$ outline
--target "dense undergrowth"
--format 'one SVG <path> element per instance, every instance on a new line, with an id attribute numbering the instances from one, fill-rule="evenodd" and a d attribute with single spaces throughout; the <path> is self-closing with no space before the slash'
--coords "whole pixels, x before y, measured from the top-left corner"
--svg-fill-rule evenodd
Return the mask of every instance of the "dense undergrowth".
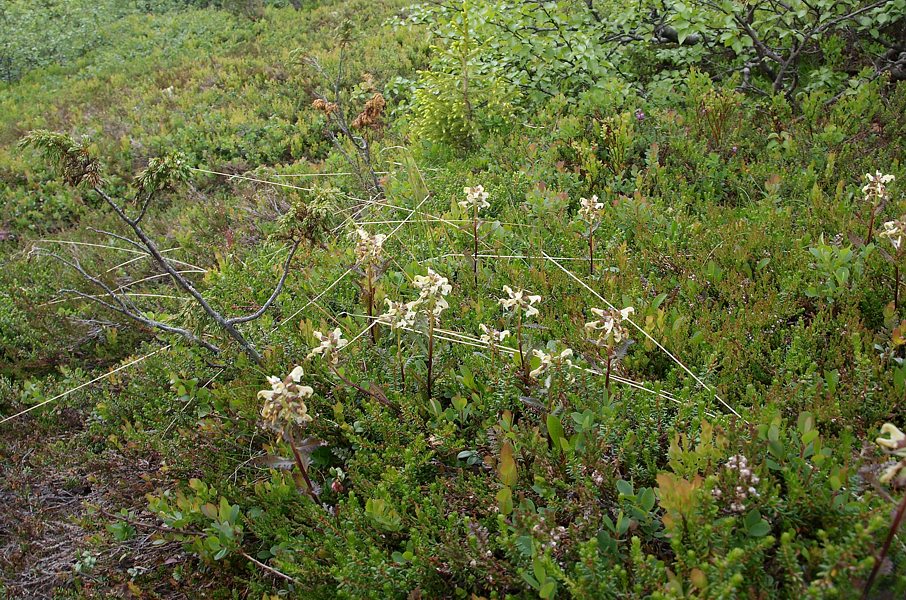
<path id="1" fill-rule="evenodd" d="M 1 589 L 10 597 L 339 597 L 815 598 L 860 596 L 873 570 L 903 492 L 876 437 L 885 423 L 906 427 L 901 255 L 906 89 L 893 68 L 867 59 L 902 41 L 903 3 L 892 2 L 869 14 L 881 25 L 821 32 L 820 46 L 772 77 L 752 71 L 749 44 L 721 32 L 722 50 L 714 50 L 714 14 L 678 17 L 652 48 L 633 46 L 648 17 L 626 12 L 625 40 L 585 27 L 583 3 L 522 3 L 521 12 L 493 2 L 412 8 L 403 2 L 342 1 L 228 11 L 164 3 L 118 11 L 93 32 L 104 41 L 48 60 L 0 88 L 0 416 L 35 409 L 1 425 L 4 523 Z M 292 239 L 302 240 L 274 306 L 240 328 L 264 358 L 256 363 L 136 248 L 109 234 L 128 231 L 90 184 L 66 185 L 54 163 L 18 141 L 36 129 L 69 134 L 100 166 L 104 189 L 134 212 L 135 177 L 155 157 L 178 152 L 188 180 L 158 195 L 141 225 L 215 307 L 229 315 L 255 311 L 272 294 Z M 60 560 L 57 580 L 27 576 L 42 551 L 40 523 L 26 532 L 42 482 L 60 478 L 67 490 L 91 489 L 70 519 L 83 533 Z M 187 328 L 224 350 L 216 355 L 61 290 L 99 291 L 48 253 L 79 262 L 160 322 Z M 906 590 L 906 548 L 895 536 L 873 582 L 875 593 L 898 597 Z M 527 20 L 543 19 L 535 46 L 502 32 Z M 366 143 L 376 183 L 337 115 Z M 862 189 L 874 173 L 894 175 L 879 189 Z M 775 22 L 752 20 L 771 44 Z"/>

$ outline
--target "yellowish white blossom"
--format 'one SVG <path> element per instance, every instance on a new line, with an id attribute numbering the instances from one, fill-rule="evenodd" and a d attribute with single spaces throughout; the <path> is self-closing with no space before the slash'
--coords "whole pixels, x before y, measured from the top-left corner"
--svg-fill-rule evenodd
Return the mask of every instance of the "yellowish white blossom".
<path id="1" fill-rule="evenodd" d="M 881 446 L 884 452 L 897 458 L 897 461 L 887 466 L 879 479 L 883 483 L 892 483 L 897 486 L 906 486 L 906 434 L 891 423 L 885 423 L 881 428 L 881 434 L 889 437 L 880 437 L 876 438 L 876 443 Z"/>
<path id="2" fill-rule="evenodd" d="M 348 344 L 348 340 L 344 339 L 340 327 L 326 334 L 319 331 L 314 331 L 313 335 L 320 343 L 320 345 L 312 349 L 307 358 L 322 355 L 329 364 L 336 365 L 339 358 L 339 350 L 343 347 Z"/>
<path id="3" fill-rule="evenodd" d="M 534 369 L 529 373 L 531 377 L 536 378 L 545 373 L 553 367 L 560 368 L 564 367 L 568 368 L 572 368 L 573 364 L 571 359 L 573 355 L 572 349 L 566 348 L 558 354 L 554 352 L 550 354 L 538 349 L 533 349 L 533 355 L 540 360 L 539 366 Z"/>
<path id="4" fill-rule="evenodd" d="M 440 275 L 429 268 L 427 275 L 421 276 L 416 276 L 413 281 L 414 285 L 419 291 L 421 299 L 426 299 L 437 296 L 445 296 L 449 294 L 452 288 L 447 278 Z"/>
<path id="5" fill-rule="evenodd" d="M 881 231 L 878 235 L 881 237 L 887 238 L 894 247 L 894 249 L 898 252 L 902 249 L 904 240 L 906 237 L 906 215 L 897 220 L 889 221 L 884 223 Z"/>
<path id="6" fill-rule="evenodd" d="M 383 234 L 376 234 L 372 235 L 362 228 L 357 228 L 354 234 L 357 238 L 355 250 L 356 260 L 361 264 L 376 264 L 380 259 L 382 254 L 383 248 L 382 248 L 387 236 Z"/>
<path id="7" fill-rule="evenodd" d="M 531 317 L 540 313 L 534 305 L 541 300 L 541 295 L 533 295 L 522 289 L 514 290 L 508 286 L 504 286 L 503 289 L 507 296 L 506 298 L 499 298 L 498 301 L 505 310 L 511 312 L 523 311 L 526 318 Z"/>
<path id="8" fill-rule="evenodd" d="M 612 348 L 629 338 L 629 333 L 623 321 L 629 318 L 634 312 L 634 307 L 627 307 L 621 310 L 592 308 L 591 312 L 599 319 L 585 323 L 585 330 L 595 344 L 600 347 Z"/>
<path id="9" fill-rule="evenodd" d="M 886 184 L 893 182 L 895 179 L 894 175 L 884 174 L 877 170 L 874 174 L 869 173 L 865 174 L 866 185 L 861 189 L 866 199 L 872 201 L 883 201 L 889 198 L 888 192 Z"/>
<path id="10" fill-rule="evenodd" d="M 457 202 L 460 206 L 467 209 L 479 211 L 484 208 L 488 208 L 490 205 L 487 201 L 489 194 L 484 190 L 483 186 L 479 185 L 474 187 L 465 187 L 464 192 L 466 195 L 466 200 Z"/>
<path id="11" fill-rule="evenodd" d="M 879 478 L 879 482 L 887 484 L 893 483 L 899 487 L 906 486 L 906 461 L 901 460 L 901 461 L 893 463 L 886 467 Z"/>
<path id="12" fill-rule="evenodd" d="M 395 302 L 389 299 L 384 299 L 389 309 L 379 317 L 379 321 L 388 325 L 394 330 L 409 328 L 413 326 L 416 320 L 417 316 L 418 301 L 412 301 L 407 303 L 399 302 Z"/>
<path id="13" fill-rule="evenodd" d="M 298 385 L 304 373 L 301 367 L 296 366 L 284 380 L 274 376 L 266 377 L 272 389 L 259 391 L 257 397 L 265 401 L 261 411 L 265 424 L 274 429 L 282 429 L 293 424 L 301 425 L 312 420 L 312 417 L 308 414 L 305 399 L 312 397 L 314 390 L 310 386 Z"/>
<path id="14" fill-rule="evenodd" d="M 891 423 L 884 423 L 880 430 L 882 435 L 888 435 L 888 437 L 880 437 L 876 438 L 876 443 L 881 446 L 884 451 L 906 459 L 906 434 Z"/>
<path id="15" fill-rule="evenodd" d="M 419 297 L 416 306 L 427 313 L 431 313 L 435 317 L 439 317 L 442 312 L 450 306 L 445 298 L 451 291 L 452 287 L 447 278 L 440 275 L 429 268 L 427 275 L 421 276 L 416 276 L 413 280 L 413 284 L 419 291 Z"/>
<path id="16" fill-rule="evenodd" d="M 506 340 L 510 335 L 510 331 L 505 329 L 503 330 L 498 330 L 481 323 L 479 327 L 482 332 L 480 339 L 482 342 L 492 348 L 496 347 Z"/>
<path id="17" fill-rule="evenodd" d="M 598 197 L 594 195 L 590 198 L 580 198 L 580 207 L 578 212 L 580 219 L 592 226 L 596 225 L 603 219 L 604 213 L 604 204 L 598 201 Z"/>

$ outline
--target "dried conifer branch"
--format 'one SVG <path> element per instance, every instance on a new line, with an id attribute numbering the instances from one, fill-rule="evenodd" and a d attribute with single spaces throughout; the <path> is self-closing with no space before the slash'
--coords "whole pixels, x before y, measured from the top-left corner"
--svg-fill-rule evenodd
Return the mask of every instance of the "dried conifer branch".
<path id="1" fill-rule="evenodd" d="M 340 94 L 340 82 L 342 74 L 343 53 L 341 53 L 337 74 L 333 81 L 333 98 L 329 99 L 324 95 L 314 91 L 315 99 L 311 106 L 324 114 L 327 120 L 325 131 L 327 136 L 357 174 L 364 188 L 379 196 L 383 195 L 383 187 L 373 165 L 370 144 L 366 136 L 354 133 L 353 129 L 378 129 L 385 104 L 383 97 L 378 92 L 366 104 L 365 108 L 356 118 L 352 125 L 347 122 Z M 316 59 L 309 57 L 305 62 L 326 81 L 330 80 L 325 70 Z M 355 159 L 347 153 L 340 141 L 340 136 L 349 140 L 355 149 L 356 153 Z M 370 176 L 370 181 L 362 174 L 363 166 Z"/>
<path id="2" fill-rule="evenodd" d="M 254 320 L 260 317 L 270 306 L 278 296 L 282 290 L 289 273 L 290 265 L 293 258 L 302 240 L 295 240 L 292 245 L 289 254 L 284 262 L 282 274 L 273 292 L 266 302 L 255 312 L 243 317 L 236 317 L 226 320 L 230 324 L 242 323 Z"/>
<path id="3" fill-rule="evenodd" d="M 86 148 L 65 135 L 46 131 L 39 131 L 28 134 L 19 145 L 35 147 L 42 151 L 45 157 L 57 164 L 65 181 L 74 186 L 86 184 L 101 198 L 132 231 L 134 238 L 107 231 L 96 231 L 127 243 L 147 255 L 185 292 L 194 300 L 213 321 L 241 346 L 244 351 L 256 362 L 261 362 L 261 356 L 250 341 L 234 325 L 259 318 L 273 303 L 282 290 L 288 275 L 291 262 L 301 241 L 294 241 L 283 267 L 283 272 L 271 296 L 258 310 L 246 316 L 229 318 L 214 308 L 184 275 L 175 268 L 141 226 L 141 222 L 158 192 L 188 179 L 190 169 L 183 159 L 176 155 L 152 159 L 146 168 L 135 178 L 136 192 L 135 199 L 139 201 L 140 208 L 137 216 L 131 218 L 120 204 L 103 189 L 99 163 L 89 155 Z M 218 348 L 185 329 L 165 324 L 149 318 L 125 295 L 117 293 L 99 279 L 89 274 L 77 261 L 73 262 L 56 255 L 50 255 L 78 271 L 87 280 L 104 291 L 111 301 L 105 301 L 76 290 L 66 290 L 67 292 L 92 301 L 150 327 L 177 334 L 214 352 L 219 352 Z"/>
<path id="4" fill-rule="evenodd" d="M 58 255 L 36 247 L 35 253 L 47 256 L 73 269 L 83 277 L 101 290 L 110 298 L 111 302 L 75 289 L 66 288 L 59 290 L 59 294 L 70 294 L 97 304 L 140 323 L 148 327 L 179 335 L 191 342 L 200 345 L 213 352 L 219 353 L 220 349 L 186 329 L 169 325 L 146 316 L 132 301 L 129 297 L 122 294 L 118 294 L 100 279 L 87 272 L 77 259 L 68 260 Z"/>

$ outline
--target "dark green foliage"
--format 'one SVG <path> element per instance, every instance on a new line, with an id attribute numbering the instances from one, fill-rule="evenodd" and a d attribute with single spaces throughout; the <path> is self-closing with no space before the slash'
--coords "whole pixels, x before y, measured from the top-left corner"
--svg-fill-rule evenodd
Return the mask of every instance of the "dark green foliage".
<path id="1" fill-rule="evenodd" d="M 55 163 L 64 182 L 73 186 L 78 186 L 85 183 L 91 186 L 98 185 L 101 180 L 100 167 L 98 162 L 90 156 L 88 148 L 84 145 L 77 143 L 68 136 L 62 134 L 46 131 L 35 131 L 24 137 L 20 143 L 20 148 L 33 147 L 39 150 L 49 162 Z"/>

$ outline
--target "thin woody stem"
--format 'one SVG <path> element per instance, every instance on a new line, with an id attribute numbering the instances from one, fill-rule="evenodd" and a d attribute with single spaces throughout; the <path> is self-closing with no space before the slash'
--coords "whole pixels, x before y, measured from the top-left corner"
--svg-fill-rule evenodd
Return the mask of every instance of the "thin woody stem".
<path id="1" fill-rule="evenodd" d="M 900 265 L 894 263 L 893 268 L 893 308 L 897 310 L 900 306 Z"/>
<path id="2" fill-rule="evenodd" d="M 521 312 L 517 312 L 517 325 L 518 347 L 520 362 L 523 372 L 523 380 L 526 385 L 529 383 L 530 379 L 528 365 L 525 359 L 523 348 L 522 321 L 522 316 Z"/>
<path id="3" fill-rule="evenodd" d="M 428 350 L 427 367 L 427 398 L 429 401 L 432 397 L 433 379 L 433 364 L 434 342 L 434 334 L 435 318 L 433 312 L 429 316 Z"/>
<path id="4" fill-rule="evenodd" d="M 906 495 L 905 493 L 899 504 L 887 536 L 879 554 L 876 558 L 874 565 L 863 591 L 862 600 L 869 598 L 869 593 L 878 574 L 895 536 L 906 514 Z"/>
<path id="5" fill-rule="evenodd" d="M 396 408 L 390 401 L 378 394 L 370 390 L 368 390 L 357 384 L 351 381 L 340 373 L 335 366 L 330 365 L 331 372 L 339 378 L 346 385 L 353 388 L 362 393 L 369 396 L 388 407 L 392 408 Z"/>
<path id="6" fill-rule="evenodd" d="M 477 279 L 478 267 L 478 237 L 477 233 L 478 227 L 478 205 L 476 201 L 474 206 L 473 217 L 473 273 L 475 286 L 477 287 L 478 283 Z"/>
<path id="7" fill-rule="evenodd" d="M 287 439 L 291 447 L 294 457 L 295 462 L 306 484 L 308 493 L 315 502 L 316 504 L 320 503 L 312 482 L 309 476 L 301 456 L 296 446 L 292 432 L 287 428 L 286 435 Z"/>
<path id="8" fill-rule="evenodd" d="M 609 392 L 609 384 L 612 365 L 612 356 L 608 355 L 605 379 L 605 387 Z"/>
<path id="9" fill-rule="evenodd" d="M 397 331 L 396 339 L 397 343 L 397 359 L 399 367 L 400 376 L 400 380 L 401 386 L 405 384 L 405 375 L 404 364 L 402 359 L 401 348 L 401 335 L 399 331 Z"/>
<path id="10" fill-rule="evenodd" d="M 369 263 L 367 270 L 367 313 L 370 321 L 372 320 L 374 311 L 374 295 L 373 272 L 373 266 Z M 370 333 L 373 343 L 377 343 L 377 323 L 371 329 Z"/>
<path id="11" fill-rule="evenodd" d="M 871 241 L 873 233 L 875 217 L 876 205 L 872 204 L 870 214 L 870 219 L 866 236 L 865 245 L 868 245 Z"/>

